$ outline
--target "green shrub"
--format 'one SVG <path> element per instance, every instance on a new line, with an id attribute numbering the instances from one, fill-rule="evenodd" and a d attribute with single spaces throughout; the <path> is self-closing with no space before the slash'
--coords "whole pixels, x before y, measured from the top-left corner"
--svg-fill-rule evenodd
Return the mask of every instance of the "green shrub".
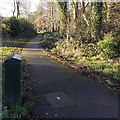
<path id="1" fill-rule="evenodd" d="M 20 18 L 12 17 L 6 20 L 3 20 L 2 27 L 3 31 L 2 34 L 5 35 L 6 35 L 7 32 L 10 36 L 15 37 L 20 37 L 18 36 L 25 37 L 31 37 L 35 35 L 36 34 L 36 30 L 34 29 L 34 25 L 28 21 L 24 18 Z"/>
<path id="2" fill-rule="evenodd" d="M 100 51 L 98 47 L 98 45 L 91 43 L 89 44 L 83 44 L 80 46 L 83 52 L 84 52 L 84 56 L 86 56 L 91 57 L 96 55 L 99 54 L 99 50 Z"/>
<path id="3" fill-rule="evenodd" d="M 120 57 L 120 39 L 116 39 L 112 38 L 113 37 L 109 34 L 105 34 L 104 36 L 104 40 L 103 41 L 99 41 L 98 44 L 102 51 L 105 57 L 112 58 L 116 57 Z"/>
<path id="4" fill-rule="evenodd" d="M 9 25 L 8 23 L 9 27 L 10 31 L 9 31 L 12 36 L 16 36 L 19 35 L 20 31 L 21 32 L 20 22 L 18 21 L 19 20 L 14 17 L 11 17 L 9 20 Z"/>
<path id="5" fill-rule="evenodd" d="M 63 37 L 59 34 L 61 33 L 55 32 L 53 33 L 45 33 L 44 35 L 44 39 L 43 37 L 44 43 L 42 45 L 43 48 L 53 49 L 51 48 L 55 47 L 55 43 L 60 39 L 58 38 Z"/>
<path id="6" fill-rule="evenodd" d="M 118 65 L 117 68 L 116 72 L 113 74 L 115 74 L 114 77 L 120 80 L 120 65 Z"/>
<path id="7" fill-rule="evenodd" d="M 4 21 L 1 26 L 2 28 L 2 34 L 3 38 L 5 35 L 6 37 L 9 31 L 9 28 L 7 24 L 8 23 L 4 23 Z"/>

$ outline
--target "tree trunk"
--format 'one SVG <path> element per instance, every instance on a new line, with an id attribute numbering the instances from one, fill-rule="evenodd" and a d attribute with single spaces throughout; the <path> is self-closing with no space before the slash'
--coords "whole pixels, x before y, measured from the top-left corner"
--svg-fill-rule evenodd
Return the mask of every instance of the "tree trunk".
<path id="1" fill-rule="evenodd" d="M 14 5 L 13 16 L 15 16 L 16 6 L 15 2 L 14 0 Z"/>
<path id="2" fill-rule="evenodd" d="M 20 15 L 20 2 L 16 2 L 17 6 L 17 19 Z"/>

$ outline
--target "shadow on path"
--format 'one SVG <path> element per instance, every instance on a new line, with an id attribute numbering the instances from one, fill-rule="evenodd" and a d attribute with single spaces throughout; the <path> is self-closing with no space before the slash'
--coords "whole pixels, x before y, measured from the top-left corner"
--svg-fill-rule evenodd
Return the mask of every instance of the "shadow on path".
<path id="1" fill-rule="evenodd" d="M 38 118 L 117 118 L 118 116 L 118 96 L 113 93 L 105 87 L 94 81 L 71 70 L 59 63 L 55 61 L 49 57 L 45 55 L 41 48 L 39 44 L 40 41 L 42 41 L 42 34 L 39 34 L 38 36 L 25 46 L 24 51 L 23 49 L 23 54 L 30 62 L 32 70 L 31 69 L 30 81 L 32 84 L 32 92 L 33 96 L 37 97 L 44 100 L 42 102 L 38 102 L 34 109 L 38 116 Z M 71 100 L 74 104 L 71 104 L 67 105 Z M 63 93 L 63 96 L 61 95 L 58 93 Z M 61 101 L 58 100 L 59 96 Z M 46 96 L 47 100 L 46 102 L 45 96 Z M 57 107 L 53 106 L 57 105 Z"/>

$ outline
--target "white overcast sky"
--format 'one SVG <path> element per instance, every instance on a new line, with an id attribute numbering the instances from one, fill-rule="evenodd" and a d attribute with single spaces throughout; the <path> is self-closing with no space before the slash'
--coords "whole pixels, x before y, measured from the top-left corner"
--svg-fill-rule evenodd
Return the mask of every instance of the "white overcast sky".
<path id="1" fill-rule="evenodd" d="M 5 17 L 9 17 L 12 16 L 13 7 L 12 6 L 13 0 L 0 0 L 0 15 Z M 36 10 L 36 8 L 37 4 L 42 0 L 30 0 L 31 4 L 31 9 L 30 10 L 31 12 Z"/>

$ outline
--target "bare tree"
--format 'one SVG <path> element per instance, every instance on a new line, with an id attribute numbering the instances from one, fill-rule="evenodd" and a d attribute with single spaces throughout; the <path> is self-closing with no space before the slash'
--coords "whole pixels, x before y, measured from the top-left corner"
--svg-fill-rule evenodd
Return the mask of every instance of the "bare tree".
<path id="1" fill-rule="evenodd" d="M 30 0 L 14 0 L 12 1 L 13 9 L 13 13 L 12 11 L 13 15 L 13 16 L 20 17 L 21 16 L 28 17 L 30 13 L 30 8 L 31 4 L 30 6 Z M 16 14 L 16 15 L 15 16 L 15 14 Z"/>
<path id="2" fill-rule="evenodd" d="M 20 0 L 16 1 L 17 11 L 17 17 L 21 16 L 20 15 L 20 1 L 18 1 Z"/>
<path id="3" fill-rule="evenodd" d="M 51 32 L 56 31 L 59 29 L 59 15 L 58 11 L 59 13 L 56 3 L 50 2 L 40 2 L 37 7 L 37 11 L 34 12 L 30 14 L 29 18 L 35 25 L 38 31 L 42 30 L 51 31 Z"/>
<path id="4" fill-rule="evenodd" d="M 13 0 L 13 16 L 15 16 L 16 6 L 16 2 L 17 1 Z"/>

